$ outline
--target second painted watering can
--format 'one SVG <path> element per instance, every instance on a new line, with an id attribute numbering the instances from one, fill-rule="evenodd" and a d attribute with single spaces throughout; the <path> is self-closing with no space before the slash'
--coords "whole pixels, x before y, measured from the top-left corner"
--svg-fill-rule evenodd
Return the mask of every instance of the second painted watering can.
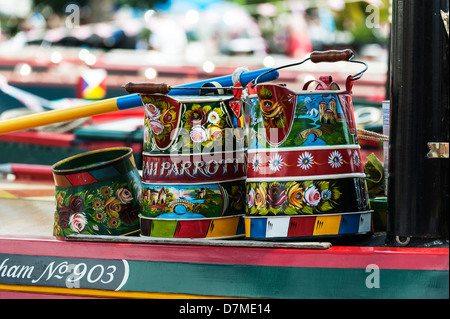
<path id="1" fill-rule="evenodd" d="M 309 60 L 316 63 L 344 61 L 363 64 L 366 68 L 357 74 L 348 76 L 343 90 L 333 80 L 331 76 L 325 76 L 306 82 L 301 90 L 294 90 L 283 85 L 268 83 L 260 84 L 257 80 L 250 95 L 250 113 L 248 146 L 248 168 L 246 188 L 247 201 L 245 223 L 246 237 L 258 239 L 348 235 L 369 233 L 372 228 L 368 194 L 358 141 L 351 96 L 353 81 L 359 79 L 367 68 L 364 62 L 353 61 L 353 52 L 349 50 L 337 51 L 313 52 L 310 57 L 298 63 L 278 68 L 301 64 Z"/>

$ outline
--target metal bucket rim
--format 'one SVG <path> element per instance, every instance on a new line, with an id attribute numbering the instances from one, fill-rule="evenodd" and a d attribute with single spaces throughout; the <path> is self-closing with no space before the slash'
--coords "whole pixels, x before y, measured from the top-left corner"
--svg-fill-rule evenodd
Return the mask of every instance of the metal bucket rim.
<path id="1" fill-rule="evenodd" d="M 171 156 L 171 155 L 179 157 L 188 156 L 210 155 L 210 153 L 206 152 L 194 152 L 186 154 L 180 153 L 173 153 L 175 154 L 167 153 L 151 153 L 143 150 L 142 154 L 143 156 L 154 157 L 167 156 Z M 242 148 L 230 151 L 219 151 L 214 154 L 224 154 L 237 153 L 241 153 L 245 154 L 247 151 L 247 147 Z"/>
<path id="2" fill-rule="evenodd" d="M 185 219 L 181 218 L 174 219 L 170 218 L 164 218 L 150 217 L 144 216 L 141 214 L 139 214 L 138 217 L 144 219 L 162 221 L 181 221 L 185 222 L 192 221 L 197 221 L 202 220 L 200 221 L 210 220 L 214 220 L 230 218 L 245 217 L 245 214 L 241 214 L 225 216 L 214 217 L 196 218 L 189 218 Z"/>
<path id="3" fill-rule="evenodd" d="M 170 98 L 178 102 L 179 103 L 186 103 L 213 102 L 217 102 L 226 101 L 234 98 L 234 96 L 232 95 L 173 95 L 175 96 L 165 94 L 157 93 L 150 94 L 140 93 L 140 97 L 155 96 L 165 96 Z"/>
<path id="4" fill-rule="evenodd" d="M 284 86 L 277 84 L 260 84 L 263 85 L 272 85 L 276 86 L 281 87 L 290 91 L 297 95 L 301 95 L 320 94 L 320 95 L 327 94 L 349 94 L 350 92 L 346 90 L 294 90 Z M 252 94 L 248 96 L 250 99 L 253 98 L 257 98 L 257 94 Z"/>
<path id="5" fill-rule="evenodd" d="M 166 186 L 171 185 L 169 186 L 186 185 L 204 185 L 215 184 L 219 184 L 237 181 L 244 181 L 248 179 L 245 177 L 241 177 L 239 178 L 227 180 L 213 181 L 204 182 L 192 183 L 185 182 L 187 183 L 174 182 L 174 183 L 167 182 L 163 183 L 155 182 L 149 182 L 143 178 L 142 182 L 143 184 L 148 185 Z"/>
<path id="6" fill-rule="evenodd" d="M 341 145 L 336 145 L 314 146 L 308 146 L 288 147 L 284 147 L 262 148 L 252 148 L 247 150 L 248 155 L 249 154 L 257 153 L 272 152 L 288 152 L 295 151 L 322 150 L 345 149 L 361 149 L 360 145 L 354 144 L 343 144 Z"/>
<path id="7" fill-rule="evenodd" d="M 97 169 L 102 167 L 111 165 L 111 164 L 122 160 L 126 158 L 131 156 L 133 151 L 131 147 L 110 147 L 112 148 L 107 148 L 90 151 L 75 155 L 62 160 L 54 164 L 51 168 L 53 173 L 59 175 L 71 173 L 79 173 Z M 71 161 L 79 159 L 83 157 L 87 157 L 96 154 L 104 152 L 105 153 L 113 151 L 122 151 L 127 151 L 124 154 L 105 161 L 90 165 L 84 165 L 74 168 L 60 169 L 56 168 L 61 165 L 69 163 Z"/>
<path id="8" fill-rule="evenodd" d="M 242 218 L 246 219 L 250 219 L 254 218 L 256 219 L 271 218 L 269 219 L 277 218 L 281 219 L 286 218 L 292 218 L 290 217 L 301 218 L 312 217 L 312 216 L 316 217 L 325 216 L 351 215 L 358 214 L 363 214 L 374 213 L 374 210 L 362 210 L 364 211 L 346 212 L 329 213 L 317 214 L 309 214 L 287 215 L 263 215 L 265 216 L 259 215 L 246 215 Z"/>

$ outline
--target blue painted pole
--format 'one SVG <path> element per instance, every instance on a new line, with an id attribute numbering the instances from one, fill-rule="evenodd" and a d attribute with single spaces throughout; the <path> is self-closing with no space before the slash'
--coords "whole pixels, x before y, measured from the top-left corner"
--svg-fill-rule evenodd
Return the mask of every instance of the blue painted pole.
<path id="1" fill-rule="evenodd" d="M 240 83 L 245 87 L 251 82 L 252 82 L 260 75 L 271 70 L 275 71 L 266 74 L 262 76 L 258 80 L 259 83 L 265 82 L 272 81 L 277 79 L 279 75 L 278 71 L 273 69 L 259 69 L 261 70 L 247 71 L 240 74 Z M 207 83 L 211 82 L 215 82 L 219 83 L 223 87 L 230 87 L 234 86 L 232 75 L 228 75 L 226 76 L 218 77 L 191 83 L 172 87 L 175 88 L 196 88 L 201 87 Z M 198 89 L 185 89 L 187 90 L 179 89 L 175 89 L 166 94 L 173 96 L 174 95 L 197 95 L 200 93 Z"/>

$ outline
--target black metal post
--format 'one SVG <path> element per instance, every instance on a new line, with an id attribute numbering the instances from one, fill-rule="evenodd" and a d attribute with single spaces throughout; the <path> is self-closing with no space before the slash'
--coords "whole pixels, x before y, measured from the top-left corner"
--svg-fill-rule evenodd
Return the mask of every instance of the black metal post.
<path id="1" fill-rule="evenodd" d="M 424 1 L 394 0 L 392 6 L 392 18 L 390 64 L 390 94 L 391 106 L 389 156 L 388 209 L 387 236 L 410 238 L 449 238 L 449 159 L 436 156 L 430 159 L 427 155 L 430 150 L 428 143 L 433 142 L 447 143 L 448 148 L 449 135 L 449 40 L 440 11 L 448 12 L 449 0 L 430 0 Z"/>

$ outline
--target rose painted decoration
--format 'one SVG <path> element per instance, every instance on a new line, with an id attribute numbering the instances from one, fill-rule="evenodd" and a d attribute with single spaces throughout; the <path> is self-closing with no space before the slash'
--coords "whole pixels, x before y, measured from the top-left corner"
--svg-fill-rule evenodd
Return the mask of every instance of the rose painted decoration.
<path id="1" fill-rule="evenodd" d="M 176 184 L 143 182 L 143 197 L 142 202 L 143 210 L 142 217 L 146 217 L 161 219 L 192 219 L 215 218 L 225 216 L 241 215 L 245 214 L 245 179 L 216 183 L 190 183 Z"/>
<path id="2" fill-rule="evenodd" d="M 139 225 L 140 203 L 141 198 L 137 198 L 131 194 L 142 186 L 135 183 L 114 183 L 110 185 L 106 185 L 72 194 L 66 189 L 56 189 L 56 207 L 54 229 L 54 236 L 61 237 L 77 233 L 84 234 L 121 235 L 136 231 Z"/>
<path id="3" fill-rule="evenodd" d="M 347 178 L 343 179 L 315 180 L 296 181 L 252 182 L 247 182 L 247 204 L 246 211 L 248 215 L 293 215 L 316 214 L 350 212 L 354 211 L 367 210 L 369 207 L 368 194 L 364 190 L 364 180 L 361 178 Z"/>
<path id="4" fill-rule="evenodd" d="M 167 149 L 171 144 L 171 133 L 175 132 L 178 127 L 180 119 L 180 104 L 173 100 L 162 97 L 156 97 L 154 98 L 142 98 L 144 107 L 145 116 L 144 145 L 148 144 L 150 139 L 161 149 Z"/>
<path id="5" fill-rule="evenodd" d="M 212 148 L 216 151 L 233 150 L 233 145 L 237 145 L 243 150 L 245 141 L 243 112 L 236 113 L 231 110 L 230 103 L 235 100 L 233 96 L 212 96 L 184 97 L 180 96 L 174 97 L 163 95 L 146 95 L 141 95 L 145 111 L 145 124 L 143 149 L 144 153 L 158 154 L 195 152 L 199 153 Z M 230 147 L 226 148 L 227 142 Z"/>
<path id="6" fill-rule="evenodd" d="M 136 169 L 131 148 L 123 147 L 118 147 L 88 152 L 74 156 L 61 161 L 52 166 L 55 183 L 56 209 L 55 208 L 53 234 L 57 237 L 62 237 L 74 234 L 104 235 L 125 235 L 139 231 L 139 215 L 142 211 L 142 184 L 139 173 Z"/>

